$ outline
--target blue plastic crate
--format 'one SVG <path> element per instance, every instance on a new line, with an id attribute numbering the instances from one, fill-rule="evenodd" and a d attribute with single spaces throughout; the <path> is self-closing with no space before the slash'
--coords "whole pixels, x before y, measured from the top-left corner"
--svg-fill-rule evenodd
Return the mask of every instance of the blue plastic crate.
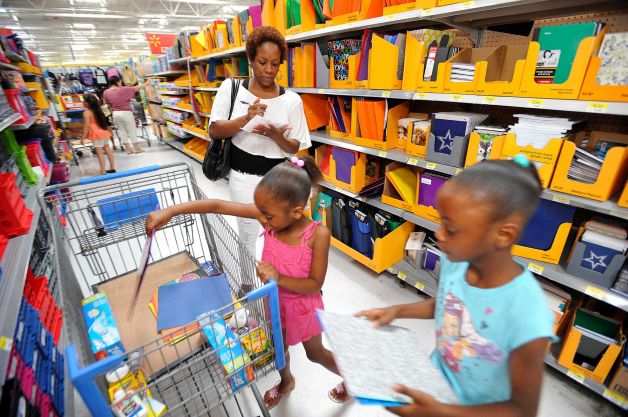
<path id="1" fill-rule="evenodd" d="M 138 217 L 145 216 L 151 212 L 160 209 L 157 195 L 154 189 L 150 189 L 142 190 L 100 200 L 96 201 L 106 230 L 112 230 L 118 228 L 120 225 L 136 221 Z"/>

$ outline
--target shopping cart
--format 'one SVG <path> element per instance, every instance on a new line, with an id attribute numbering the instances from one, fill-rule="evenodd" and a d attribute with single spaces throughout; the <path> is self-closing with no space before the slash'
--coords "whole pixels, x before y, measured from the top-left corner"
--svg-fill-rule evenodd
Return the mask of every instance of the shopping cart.
<path id="1" fill-rule="evenodd" d="M 97 417 L 112 416 L 112 411 L 137 394 L 152 410 L 152 416 L 211 416 L 215 411 L 244 415 L 240 403 L 242 390 L 250 388 L 264 416 L 269 416 L 255 381 L 286 365 L 281 334 L 277 285 L 273 282 L 263 285 L 256 276 L 254 259 L 239 241 L 236 233 L 221 215 L 187 215 L 176 217 L 153 237 L 151 258 L 134 313 L 130 319 L 128 314 L 131 292 L 124 293 L 124 288 L 135 285 L 140 254 L 146 239 L 144 222 L 148 211 L 204 198 L 187 163 L 170 165 L 153 166 L 47 187 L 41 192 L 39 199 L 57 246 L 56 267 L 59 272 L 60 302 L 64 313 L 62 338 L 66 351 L 69 377 L 92 414 Z M 203 315 L 200 320 L 168 332 L 157 333 L 155 319 L 146 304 L 159 284 L 199 268 L 214 268 L 226 275 L 232 302 Z M 123 353 L 110 355 L 96 362 L 91 350 L 80 299 L 104 290 L 111 305 L 124 347 Z M 123 365 L 140 370 L 146 383 L 135 389 L 126 388 L 126 397 L 112 401 L 104 375 Z M 153 406 L 154 400 L 166 406 L 168 410 L 161 415 Z M 221 333 L 227 331 L 227 343 L 220 345 Z M 236 329 L 226 328 L 235 321 Z"/>

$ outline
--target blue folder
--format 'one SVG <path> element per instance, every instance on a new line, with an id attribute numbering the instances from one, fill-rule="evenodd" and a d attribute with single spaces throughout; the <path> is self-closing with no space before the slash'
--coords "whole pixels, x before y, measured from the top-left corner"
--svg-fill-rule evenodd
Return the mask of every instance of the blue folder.
<path id="1" fill-rule="evenodd" d="M 233 311 L 231 293 L 225 274 L 217 276 L 174 284 L 161 286 L 158 290 L 158 307 L 157 330 L 160 331 L 185 325 L 195 321 L 199 315 L 220 309 L 225 306 L 231 306 L 220 313 L 225 314 Z"/>
<path id="2" fill-rule="evenodd" d="M 554 241 L 555 236 L 561 224 L 572 223 L 576 208 L 547 200 L 540 200 L 540 204 L 535 213 L 530 220 L 518 244 L 518 245 L 535 249 L 546 250 L 550 249 Z"/>

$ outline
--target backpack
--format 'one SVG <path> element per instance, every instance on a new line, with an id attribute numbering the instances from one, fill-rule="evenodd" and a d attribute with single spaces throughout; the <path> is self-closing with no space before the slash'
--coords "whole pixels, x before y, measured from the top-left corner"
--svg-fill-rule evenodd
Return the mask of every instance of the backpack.
<path id="1" fill-rule="evenodd" d="M 112 66 L 107 69 L 107 78 L 110 78 L 114 76 L 121 78 L 121 76 L 119 71 L 117 68 Z"/>
<path id="2" fill-rule="evenodd" d="M 129 65 L 125 65 L 122 71 L 122 78 L 124 85 L 129 86 L 133 86 L 137 84 L 138 83 L 138 79 L 136 74 L 134 70 Z"/>

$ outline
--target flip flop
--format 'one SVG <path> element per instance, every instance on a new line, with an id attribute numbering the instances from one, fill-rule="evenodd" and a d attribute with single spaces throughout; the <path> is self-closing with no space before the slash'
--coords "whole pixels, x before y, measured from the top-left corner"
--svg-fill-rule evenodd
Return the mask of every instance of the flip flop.
<path id="1" fill-rule="evenodd" d="M 328 395 L 331 400 L 336 403 L 344 403 L 349 399 L 349 395 L 345 387 L 344 382 L 341 382 L 338 384 L 328 392 Z"/>
<path id="2" fill-rule="evenodd" d="M 264 404 L 268 411 L 269 410 L 275 407 L 279 403 L 283 396 L 287 395 L 295 389 L 296 384 L 293 378 L 293 382 L 289 388 L 286 392 L 281 392 L 278 388 L 281 382 L 278 382 L 269 390 L 264 394 Z"/>

